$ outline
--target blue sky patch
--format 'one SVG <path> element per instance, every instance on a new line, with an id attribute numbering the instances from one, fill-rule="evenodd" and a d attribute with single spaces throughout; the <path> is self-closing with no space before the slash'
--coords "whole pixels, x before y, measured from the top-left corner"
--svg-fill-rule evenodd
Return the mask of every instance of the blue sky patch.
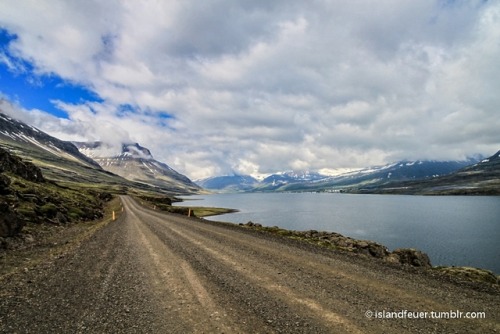
<path id="1" fill-rule="evenodd" d="M 88 101 L 101 102 L 103 101 L 98 95 L 82 85 L 75 84 L 53 74 L 49 75 L 39 75 L 35 74 L 34 67 L 30 62 L 14 57 L 10 54 L 8 45 L 18 37 L 10 33 L 4 29 L 0 29 L 0 93 L 4 95 L 9 99 L 18 103 L 27 109 L 39 109 L 50 113 L 58 117 L 64 118 L 68 117 L 67 113 L 62 110 L 58 109 L 52 101 L 59 100 L 66 103 L 75 104 L 80 104 Z"/>

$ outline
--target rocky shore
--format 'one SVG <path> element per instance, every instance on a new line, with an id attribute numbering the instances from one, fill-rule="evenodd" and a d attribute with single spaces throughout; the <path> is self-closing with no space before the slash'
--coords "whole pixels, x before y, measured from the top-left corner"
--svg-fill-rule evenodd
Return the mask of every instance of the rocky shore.
<path id="1" fill-rule="evenodd" d="M 484 282 L 497 285 L 500 284 L 500 278 L 491 271 L 477 268 L 465 267 L 444 267 L 446 266 L 433 267 L 429 256 L 425 253 L 419 250 L 411 248 L 400 248 L 396 249 L 391 252 L 386 246 L 369 240 L 360 240 L 344 236 L 339 233 L 313 230 L 303 231 L 299 231 L 283 229 L 276 226 L 268 227 L 250 221 L 245 224 L 239 223 L 241 227 L 267 232 L 283 236 L 288 238 L 300 240 L 315 244 L 320 246 L 342 251 L 360 254 L 366 256 L 376 258 L 391 263 L 418 268 L 435 270 L 450 276 L 468 281 Z"/>

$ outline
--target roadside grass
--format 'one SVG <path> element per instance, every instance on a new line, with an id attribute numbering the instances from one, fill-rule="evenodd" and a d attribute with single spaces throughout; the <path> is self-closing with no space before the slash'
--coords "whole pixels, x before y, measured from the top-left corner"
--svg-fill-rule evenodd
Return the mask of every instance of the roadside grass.
<path id="1" fill-rule="evenodd" d="M 432 269 L 443 274 L 451 276 L 468 281 L 473 281 L 489 283 L 498 285 L 500 281 L 500 276 L 497 276 L 491 271 L 483 269 L 470 267 L 455 267 L 441 266 L 437 266 Z"/>
<path id="2" fill-rule="evenodd" d="M 219 215 L 237 212 L 237 210 L 224 208 L 210 207 L 184 207 L 182 208 L 187 208 L 192 210 L 192 211 L 196 217 L 205 217 Z"/>
<path id="3" fill-rule="evenodd" d="M 181 201 L 174 197 L 166 197 L 144 196 L 138 195 L 140 196 L 133 196 L 138 202 L 147 207 L 154 210 L 158 210 L 166 212 L 188 216 L 188 215 L 198 217 L 200 218 L 205 217 L 230 213 L 237 212 L 237 210 L 225 208 L 211 207 L 206 207 L 176 206 L 172 206 L 172 202 L 176 202 Z"/>
<path id="4" fill-rule="evenodd" d="M 42 224 L 57 221 L 63 224 L 69 222 L 86 221 L 96 219 L 102 214 L 101 209 L 102 203 L 112 196 L 101 189 L 92 189 L 80 187 L 77 185 L 62 185 L 49 181 L 41 183 L 27 181 L 18 176 L 11 173 L 5 173 L 10 178 L 11 182 L 8 191 L 11 193 L 3 198 L 9 203 L 16 206 L 16 210 L 27 222 Z"/>

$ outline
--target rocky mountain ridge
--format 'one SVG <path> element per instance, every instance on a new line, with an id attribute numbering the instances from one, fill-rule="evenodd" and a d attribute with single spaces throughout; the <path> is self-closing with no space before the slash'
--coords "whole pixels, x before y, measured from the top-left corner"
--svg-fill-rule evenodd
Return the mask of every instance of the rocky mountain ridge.
<path id="1" fill-rule="evenodd" d="M 101 167 L 93 160 L 83 154 L 70 142 L 60 140 L 32 126 L 10 117 L 0 112 L 0 139 L 5 142 L 21 143 L 32 147 L 36 149 L 42 149 L 58 157 L 68 159 L 88 166 L 94 168 L 100 169 Z"/>
<path id="2" fill-rule="evenodd" d="M 186 177 L 164 164 L 155 160 L 149 150 L 135 143 L 125 143 L 117 150 L 111 147 L 105 147 L 101 142 L 85 143 L 74 143 L 60 140 L 34 127 L 4 114 L 0 112 L 0 146 L 28 161 L 32 162 L 40 168 L 45 176 L 55 181 L 89 183 L 108 183 L 115 187 L 123 186 L 141 188 L 172 194 L 186 194 L 200 192 L 201 188 L 193 183 Z M 86 149 L 85 154 L 80 151 L 78 145 Z M 102 164 L 106 164 L 106 168 L 101 168 Z"/>
<path id="3" fill-rule="evenodd" d="M 221 192 L 241 192 L 250 191 L 258 185 L 259 181 L 253 177 L 249 175 L 240 175 L 235 174 L 231 175 L 219 176 L 207 178 L 200 180 L 196 180 L 195 183 L 202 187 L 206 189 L 213 190 Z"/>
<path id="4" fill-rule="evenodd" d="M 125 143 L 121 144 L 121 150 L 108 144 L 101 142 L 73 142 L 82 153 L 93 159 L 105 170 L 125 178 L 131 181 L 143 183 L 151 185 L 160 189 L 168 189 L 176 193 L 180 194 L 197 193 L 203 189 L 194 183 L 187 177 L 179 173 L 166 164 L 158 161 L 154 158 L 150 150 L 136 143 Z"/>

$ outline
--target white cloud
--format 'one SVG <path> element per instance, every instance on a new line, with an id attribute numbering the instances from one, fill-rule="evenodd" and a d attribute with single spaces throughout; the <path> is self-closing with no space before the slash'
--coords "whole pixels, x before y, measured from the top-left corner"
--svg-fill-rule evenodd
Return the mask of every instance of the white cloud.
<path id="1" fill-rule="evenodd" d="M 65 121 L 36 110 L 26 114 L 35 119 L 36 125 L 64 138 L 82 137 L 112 141 L 132 140 L 150 148 L 155 156 L 194 178 L 235 171 L 255 174 L 293 168 L 325 169 L 362 167 L 404 158 L 460 158 L 473 153 L 494 154 L 500 142 L 498 110 L 500 85 L 500 6 L 497 2 L 469 1 L 413 1 L 387 0 L 374 3 L 370 1 L 220 1 L 211 2 L 187 1 L 94 1 L 78 2 L 56 1 L 18 1 L 14 4 L 0 3 L 0 26 L 19 37 L 8 46 L 10 55 L 32 62 L 37 74 L 56 74 L 67 80 L 84 85 L 98 94 L 104 101 L 78 105 L 56 102 L 70 117 Z M 0 52 L 0 61 L 12 69 L 13 59 Z M 158 118 L 157 113 L 169 113 L 173 118 Z M 124 111 L 121 105 L 130 105 L 133 110 Z"/>

